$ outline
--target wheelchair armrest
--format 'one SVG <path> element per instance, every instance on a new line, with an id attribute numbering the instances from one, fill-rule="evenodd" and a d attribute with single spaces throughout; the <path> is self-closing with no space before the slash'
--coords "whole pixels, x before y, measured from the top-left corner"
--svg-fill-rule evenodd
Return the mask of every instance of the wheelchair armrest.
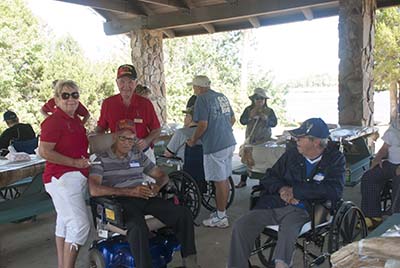
<path id="1" fill-rule="evenodd" d="M 259 195 L 259 192 L 262 192 L 260 191 L 264 190 L 264 186 L 261 184 L 257 185 L 256 185 L 252 187 L 252 191 L 251 193 L 252 197 L 254 195 Z M 256 194 L 257 192 L 258 194 Z"/>
<path id="2" fill-rule="evenodd" d="M 253 186 L 253 188 L 250 197 L 250 210 L 254 208 L 256 204 L 260 197 L 261 193 L 264 189 L 263 185 L 260 184 L 260 185 Z"/>
<path id="3" fill-rule="evenodd" d="M 330 200 L 311 200 L 311 228 L 314 234 L 315 227 L 330 220 L 331 217 L 333 213 L 333 208 L 332 201 Z"/>

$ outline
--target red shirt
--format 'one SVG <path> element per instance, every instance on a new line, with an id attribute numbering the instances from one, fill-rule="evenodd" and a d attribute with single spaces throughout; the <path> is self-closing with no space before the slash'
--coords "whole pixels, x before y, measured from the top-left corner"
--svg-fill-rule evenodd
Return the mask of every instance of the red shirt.
<path id="1" fill-rule="evenodd" d="M 86 134 L 86 130 L 82 124 L 81 120 L 76 115 L 73 119 L 60 109 L 56 109 L 54 113 L 43 121 L 41 125 L 41 130 L 40 141 L 52 143 L 55 143 L 54 150 L 63 155 L 74 158 L 88 157 L 88 140 Z M 58 178 L 67 172 L 74 171 L 80 171 L 84 176 L 88 177 L 88 168 L 80 169 L 73 167 L 61 165 L 46 161 L 45 170 L 43 176 L 43 182 L 47 183 L 51 182 L 51 178 L 54 177 Z"/>
<path id="2" fill-rule="evenodd" d="M 152 103 L 147 99 L 134 93 L 131 100 L 130 106 L 126 107 L 123 103 L 122 97 L 118 94 L 105 99 L 102 104 L 100 117 L 98 121 L 98 126 L 106 130 L 110 129 L 111 132 L 115 132 L 116 128 L 116 124 L 119 120 L 126 119 L 130 119 L 134 121 L 136 129 L 136 134 L 138 138 L 142 139 L 148 136 L 148 135 L 152 130 L 160 128 L 160 124 Z"/>
<path id="3" fill-rule="evenodd" d="M 51 113 L 53 114 L 57 108 L 54 98 L 52 98 L 46 102 L 42 107 L 42 110 L 47 113 Z M 87 116 L 89 113 L 87 109 L 84 105 L 79 102 L 79 105 L 75 113 L 76 114 L 83 117 Z"/>

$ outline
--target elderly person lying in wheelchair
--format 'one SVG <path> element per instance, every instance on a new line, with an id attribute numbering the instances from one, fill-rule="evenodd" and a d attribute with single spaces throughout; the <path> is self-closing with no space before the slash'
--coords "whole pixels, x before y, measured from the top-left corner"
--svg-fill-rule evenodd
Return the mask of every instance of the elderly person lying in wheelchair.
<path id="1" fill-rule="evenodd" d="M 323 120 L 319 118 L 312 118 L 307 120 L 298 128 L 289 132 L 296 139 L 297 147 L 290 149 L 284 153 L 272 168 L 267 170 L 264 178 L 260 181 L 263 191 L 254 209 L 245 214 L 235 222 L 233 226 L 228 268 L 239 268 L 248 267 L 248 261 L 256 238 L 262 231 L 266 225 L 279 225 L 279 232 L 274 257 L 275 267 L 291 267 L 297 238 L 303 225 L 310 220 L 311 200 L 330 200 L 334 202 L 340 199 L 342 195 L 344 184 L 345 160 L 343 154 L 336 149 L 328 145 L 329 129 Z"/>
<path id="2" fill-rule="evenodd" d="M 178 206 L 158 196 L 159 191 L 168 181 L 168 177 L 161 169 L 156 166 L 135 146 L 136 136 L 134 123 L 130 120 L 122 120 L 117 123 L 117 131 L 113 137 L 113 143 L 110 149 L 98 155 L 91 167 L 89 177 L 89 184 L 90 194 L 95 197 L 104 196 L 114 196 L 123 208 L 123 215 L 127 228 L 127 238 L 132 253 L 135 259 L 136 267 L 141 268 L 147 268 L 152 267 L 152 261 L 149 249 L 148 235 L 149 231 L 145 221 L 145 215 L 152 215 L 168 226 L 172 227 L 176 236 L 181 244 L 181 253 L 184 267 L 199 267 L 196 262 L 196 250 L 195 246 L 193 221 L 190 210 L 183 206 Z M 146 183 L 143 177 L 143 173 L 155 179 L 154 183 Z"/>

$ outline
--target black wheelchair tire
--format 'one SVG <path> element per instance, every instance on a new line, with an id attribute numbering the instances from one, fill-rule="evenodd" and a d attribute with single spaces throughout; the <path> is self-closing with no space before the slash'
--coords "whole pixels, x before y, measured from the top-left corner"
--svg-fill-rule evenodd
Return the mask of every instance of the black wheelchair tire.
<path id="1" fill-rule="evenodd" d="M 336 213 L 334 218 L 331 224 L 328 236 L 328 252 L 331 254 L 346 245 L 364 238 L 368 235 L 368 230 L 366 225 L 365 218 L 361 210 L 355 204 L 350 201 L 345 201 L 340 207 Z"/>
<path id="2" fill-rule="evenodd" d="M 216 209 L 215 188 L 214 183 L 210 181 L 206 181 L 206 191 L 202 192 L 202 197 L 201 201 L 203 205 L 207 210 L 212 211 L 216 211 Z M 226 208 L 227 210 L 233 202 L 235 194 L 235 186 L 232 178 L 231 175 L 228 179 L 230 188 L 228 200 Z"/>
<path id="3" fill-rule="evenodd" d="M 89 267 L 92 268 L 105 268 L 106 266 L 103 256 L 100 251 L 96 248 L 91 248 L 89 251 Z"/>
<path id="4" fill-rule="evenodd" d="M 193 220 L 197 217 L 200 211 L 202 197 L 198 185 L 194 179 L 188 173 L 184 171 L 175 171 L 168 174 L 170 179 L 170 183 L 176 188 L 177 192 L 177 196 L 179 200 L 179 203 L 186 207 L 190 210 L 192 214 Z"/>
<path id="5" fill-rule="evenodd" d="M 256 239 L 255 242 L 255 250 L 258 257 L 260 261 L 265 267 L 270 268 L 274 268 L 275 266 L 273 259 L 274 249 L 275 251 L 276 240 L 272 238 L 261 233 Z"/>

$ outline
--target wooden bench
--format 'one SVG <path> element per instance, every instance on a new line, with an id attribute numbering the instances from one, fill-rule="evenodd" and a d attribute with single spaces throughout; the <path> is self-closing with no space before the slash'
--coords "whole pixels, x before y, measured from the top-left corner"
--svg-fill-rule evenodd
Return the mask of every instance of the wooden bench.
<path id="1" fill-rule="evenodd" d="M 9 200 L 14 199 L 20 196 L 21 194 L 21 188 L 25 186 L 26 186 L 32 182 L 32 177 L 29 177 L 25 178 L 0 189 L 0 197 L 6 200 Z"/>
<path id="2" fill-rule="evenodd" d="M 11 200 L 6 200 L 0 203 L 0 224 L 14 222 L 35 216 L 37 215 L 55 210 L 51 199 L 49 195 L 45 192 L 44 187 L 42 180 L 42 173 L 41 173 L 33 177 L 32 181 L 26 189 L 21 193 L 19 197 Z"/>

